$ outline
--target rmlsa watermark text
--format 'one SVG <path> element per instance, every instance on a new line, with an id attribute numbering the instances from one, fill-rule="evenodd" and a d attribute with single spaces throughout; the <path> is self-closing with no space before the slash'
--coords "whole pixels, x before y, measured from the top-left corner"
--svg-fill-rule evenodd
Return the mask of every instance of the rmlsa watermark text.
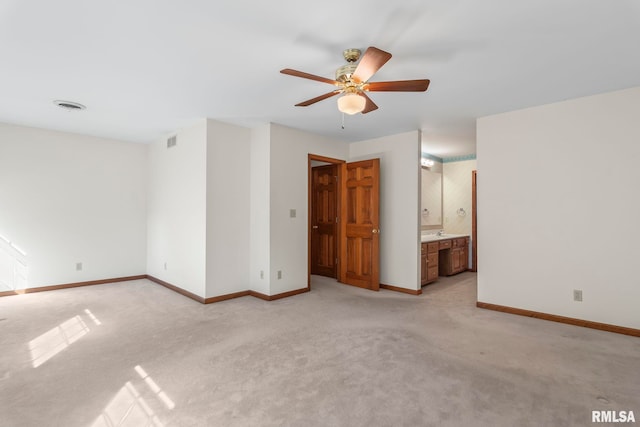
<path id="1" fill-rule="evenodd" d="M 592 423 L 636 423 L 634 412 L 632 411 L 624 411 L 602 410 L 592 410 Z"/>

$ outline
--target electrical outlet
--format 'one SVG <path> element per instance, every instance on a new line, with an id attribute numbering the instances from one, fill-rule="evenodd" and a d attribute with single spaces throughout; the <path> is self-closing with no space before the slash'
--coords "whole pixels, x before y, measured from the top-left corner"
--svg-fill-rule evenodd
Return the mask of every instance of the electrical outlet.
<path id="1" fill-rule="evenodd" d="M 76 265 L 76 271 L 81 271 L 83 269 L 83 265 L 82 262 L 77 262 Z"/>
<path id="2" fill-rule="evenodd" d="M 164 262 L 164 270 L 167 270 L 167 262 Z"/>
<path id="3" fill-rule="evenodd" d="M 582 290 L 573 290 L 573 297 L 574 301 L 578 302 L 582 302 L 583 299 Z"/>
<path id="4" fill-rule="evenodd" d="M 260 272 L 260 279 L 264 279 L 264 272 L 262 269 Z"/>
<path id="5" fill-rule="evenodd" d="M 278 270 L 277 275 L 277 279 L 282 279 L 282 271 L 280 270 Z"/>

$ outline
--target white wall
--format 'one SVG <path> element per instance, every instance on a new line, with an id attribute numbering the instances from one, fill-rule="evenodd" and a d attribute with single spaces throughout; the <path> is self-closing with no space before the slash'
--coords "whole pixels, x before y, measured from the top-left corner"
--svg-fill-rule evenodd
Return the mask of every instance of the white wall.
<path id="1" fill-rule="evenodd" d="M 270 137 L 270 296 L 307 287 L 308 249 L 308 153 L 339 159 L 348 159 L 348 144 L 272 123 Z M 296 218 L 290 218 L 290 209 L 296 209 Z M 282 279 L 277 279 L 277 271 L 282 271 Z M 256 271 L 250 273 L 255 277 Z"/>
<path id="2" fill-rule="evenodd" d="M 207 201 L 206 232 L 207 239 L 206 248 L 206 296 L 211 297 L 243 291 L 249 289 L 250 243 L 250 145 L 251 130 L 211 120 L 207 120 Z"/>
<path id="3" fill-rule="evenodd" d="M 349 144 L 274 124 L 250 130 L 204 119 L 193 126 L 177 132 L 177 145 L 167 149 L 166 137 L 147 146 L 78 135 L 5 125 L 0 126 L 0 262 L 0 282 L 11 276 L 11 286 L 34 287 L 147 273 L 204 298 L 250 289 L 271 295 L 307 287 L 307 236 L 308 196 L 307 157 L 309 153 L 340 159 L 381 157 L 382 170 L 381 229 L 389 235 L 381 238 L 381 281 L 410 289 L 418 288 L 418 218 L 419 139 L 417 132 Z M 76 262 L 83 262 L 83 271 L 75 271 Z M 289 218 L 290 209 L 296 209 L 296 218 Z"/>
<path id="4" fill-rule="evenodd" d="M 266 295 L 270 295 L 270 137 L 271 125 L 267 124 L 251 130 L 250 153 L 250 241 L 249 254 L 250 260 L 249 277 L 250 289 Z"/>
<path id="5" fill-rule="evenodd" d="M 147 250 L 147 270 L 148 274 L 202 297 L 206 295 L 205 277 L 206 271 L 206 201 L 207 121 L 203 119 L 193 126 L 177 132 L 177 145 L 167 149 L 166 137 L 148 145 L 149 178 L 148 191 Z"/>
<path id="6" fill-rule="evenodd" d="M 349 160 L 352 161 L 380 157 L 380 279 L 381 283 L 414 290 L 420 289 L 420 173 L 421 144 L 419 132 L 415 131 L 366 141 L 356 142 L 349 144 Z"/>
<path id="7" fill-rule="evenodd" d="M 421 226 L 440 227 L 441 229 L 443 220 L 442 214 L 443 208 L 443 185 L 442 174 L 422 167 L 421 172 Z"/>
<path id="8" fill-rule="evenodd" d="M 635 328 L 640 328 L 640 285 L 637 272 L 638 244 L 640 236 L 638 185 L 640 181 L 640 120 L 640 87 L 482 118 L 477 122 L 478 193 L 478 300 L 484 302 Z M 575 288 L 583 291 L 583 302 L 573 302 L 572 292 Z"/>
<path id="9" fill-rule="evenodd" d="M 55 131 L 0 124 L 0 237 L 0 251 L 3 264 L 0 289 L 36 287 L 145 274 L 146 230 L 146 147 L 143 145 Z M 13 278 L 6 264 L 17 260 L 25 264 L 27 268 L 19 268 L 23 278 Z M 82 271 L 76 271 L 77 262 L 83 263 Z"/>
<path id="10" fill-rule="evenodd" d="M 477 160 L 464 160 L 466 161 L 445 162 L 443 165 L 443 212 L 444 220 L 443 227 L 446 233 L 472 235 L 472 171 L 477 169 Z M 462 207 L 467 215 L 461 216 L 456 212 Z"/>

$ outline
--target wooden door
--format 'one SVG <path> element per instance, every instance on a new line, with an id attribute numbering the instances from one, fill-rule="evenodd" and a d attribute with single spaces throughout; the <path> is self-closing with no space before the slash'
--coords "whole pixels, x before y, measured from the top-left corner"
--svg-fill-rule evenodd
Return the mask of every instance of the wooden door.
<path id="1" fill-rule="evenodd" d="M 379 177 L 380 170 L 379 159 L 372 159 L 364 161 L 343 164 L 342 181 L 341 227 L 340 276 L 341 281 L 348 284 L 373 290 L 379 290 Z"/>
<path id="2" fill-rule="evenodd" d="M 325 166 L 312 167 L 311 240 L 311 274 L 321 275 L 333 278 L 337 277 L 337 200 L 337 185 L 338 165 L 333 164 Z"/>

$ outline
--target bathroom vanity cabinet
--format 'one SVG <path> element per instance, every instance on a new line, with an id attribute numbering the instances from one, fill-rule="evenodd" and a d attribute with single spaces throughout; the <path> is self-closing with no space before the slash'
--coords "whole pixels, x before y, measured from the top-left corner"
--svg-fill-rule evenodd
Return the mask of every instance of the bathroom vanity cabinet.
<path id="1" fill-rule="evenodd" d="M 433 282 L 438 278 L 439 273 L 439 242 L 422 243 L 421 254 L 421 284 L 424 285 Z"/>
<path id="2" fill-rule="evenodd" d="M 460 238 L 451 239 L 449 247 L 444 255 L 440 257 L 439 264 L 439 274 L 442 275 L 447 276 L 459 273 L 468 269 L 468 253 L 469 237 L 464 237 Z"/>
<path id="3" fill-rule="evenodd" d="M 449 276 L 468 270 L 469 244 L 469 237 L 467 236 L 449 238 L 443 237 L 439 238 L 435 241 L 422 242 L 421 247 L 421 284 L 425 285 L 434 281 L 440 276 Z"/>

